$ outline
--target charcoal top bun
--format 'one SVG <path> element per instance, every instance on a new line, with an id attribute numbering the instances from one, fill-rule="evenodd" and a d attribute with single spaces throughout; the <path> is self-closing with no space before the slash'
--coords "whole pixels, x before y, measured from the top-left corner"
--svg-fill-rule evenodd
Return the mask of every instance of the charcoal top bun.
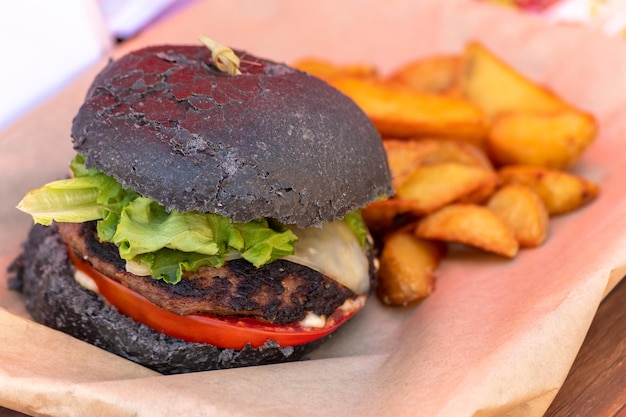
<path id="1" fill-rule="evenodd" d="M 335 219 L 391 191 L 389 169 L 379 135 L 365 114 L 348 98 L 321 80 L 282 64 L 260 59 L 240 51 L 235 51 L 242 60 L 241 75 L 232 76 L 214 69 L 210 51 L 203 46 L 165 46 L 141 49 L 109 63 L 94 81 L 73 123 L 72 134 L 75 150 L 86 157 L 87 165 L 111 175 L 125 186 L 159 202 L 168 208 L 182 211 L 195 210 L 222 214 L 236 221 L 246 221 L 262 217 L 273 217 L 285 223 L 304 227 Z"/>
<path id="2" fill-rule="evenodd" d="M 277 343 L 270 341 L 258 348 L 252 348 L 249 344 L 240 350 L 221 348 L 209 344 L 193 343 L 167 336 L 122 314 L 116 308 L 105 303 L 101 297 L 77 284 L 73 277 L 74 269 L 68 257 L 67 250 L 54 225 L 47 227 L 35 225 L 31 231 L 23 253 L 11 265 L 10 288 L 23 292 L 26 307 L 35 321 L 65 333 L 159 372 L 166 374 L 173 374 L 286 362 L 300 360 L 330 336 L 305 344 L 292 347 L 280 347 Z"/>

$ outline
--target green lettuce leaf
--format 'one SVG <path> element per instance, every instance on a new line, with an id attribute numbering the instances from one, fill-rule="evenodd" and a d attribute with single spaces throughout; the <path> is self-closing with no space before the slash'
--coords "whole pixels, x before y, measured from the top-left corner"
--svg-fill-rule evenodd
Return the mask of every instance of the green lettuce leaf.
<path id="1" fill-rule="evenodd" d="M 295 234 L 286 227 L 282 226 L 277 230 L 271 228 L 267 219 L 259 219 L 243 224 L 236 224 L 235 226 L 242 234 L 245 245 L 241 253 L 242 257 L 257 267 L 294 253 L 293 245 L 297 238 Z"/>
<path id="2" fill-rule="evenodd" d="M 40 188 L 27 193 L 17 207 L 19 209 L 30 214 L 36 223 L 50 225 L 52 221 L 65 222 L 83 222 L 101 219 L 109 208 L 107 205 L 99 203 L 98 199 L 104 179 L 98 176 L 84 177 L 55 181 Z"/>
<path id="3" fill-rule="evenodd" d="M 261 218 L 247 223 L 234 223 L 228 218 L 215 214 L 169 211 L 156 202 L 124 188 L 113 178 L 94 169 L 86 168 L 83 157 L 79 155 L 69 164 L 75 178 L 52 182 L 28 193 L 18 205 L 19 209 L 32 215 L 35 221 L 48 226 L 53 222 L 84 222 L 96 220 L 99 239 L 104 242 L 111 242 L 117 245 L 121 258 L 148 267 L 153 278 L 176 284 L 181 278 L 183 271 L 195 271 L 202 265 L 222 266 L 226 256 L 237 257 L 236 253 L 258 267 L 293 253 L 297 237 L 287 227 Z"/>
<path id="4" fill-rule="evenodd" d="M 174 211 L 166 212 L 164 208 L 150 199 L 140 197 L 134 200 L 123 209 L 116 232 L 112 240 L 119 248 L 120 256 L 126 260 L 150 265 L 152 276 L 173 283 L 179 281 L 183 271 L 195 271 L 199 266 L 208 265 L 219 267 L 223 265 L 225 255 L 235 250 L 245 259 L 258 267 L 293 253 L 297 237 L 287 227 L 271 225 L 266 219 L 255 220 L 247 223 L 233 223 L 228 219 L 218 215 L 193 212 L 181 213 Z"/>
<path id="5" fill-rule="evenodd" d="M 173 212 L 169 213 L 157 203 L 145 197 L 140 197 L 127 204 L 122 210 L 115 234 L 112 240 L 120 249 L 120 254 L 123 259 L 131 260 L 137 255 L 156 251 L 162 248 L 166 248 L 178 250 L 185 252 L 196 252 L 207 255 L 216 255 L 219 251 L 219 247 L 213 240 L 213 232 L 208 223 L 205 215 L 197 213 L 183 213 Z"/>
<path id="6" fill-rule="evenodd" d="M 141 264 L 146 264 L 150 266 L 151 276 L 155 279 L 160 279 L 170 284 L 177 284 L 182 278 L 183 271 L 196 271 L 199 267 L 204 266 L 221 267 L 224 262 L 223 258 L 219 256 L 209 256 L 197 253 L 187 253 L 169 249 L 159 249 L 158 251 L 137 256 L 134 261 Z"/>
<path id="7" fill-rule="evenodd" d="M 348 226 L 358 239 L 359 243 L 362 247 L 366 247 L 369 232 L 361 214 L 361 209 L 356 211 L 350 212 L 345 215 L 343 220 Z"/>

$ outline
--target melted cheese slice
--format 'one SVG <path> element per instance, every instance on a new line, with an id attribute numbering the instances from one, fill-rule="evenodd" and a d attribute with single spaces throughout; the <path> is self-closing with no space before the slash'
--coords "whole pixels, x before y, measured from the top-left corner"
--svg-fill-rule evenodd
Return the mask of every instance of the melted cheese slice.
<path id="1" fill-rule="evenodd" d="M 345 286 L 357 294 L 366 294 L 369 290 L 369 261 L 356 237 L 347 225 L 339 220 L 331 223 L 326 223 L 320 228 L 299 229 L 294 227 L 289 227 L 299 240 L 295 247 L 295 254 L 284 257 L 283 259 L 306 266 L 323 274 Z"/>

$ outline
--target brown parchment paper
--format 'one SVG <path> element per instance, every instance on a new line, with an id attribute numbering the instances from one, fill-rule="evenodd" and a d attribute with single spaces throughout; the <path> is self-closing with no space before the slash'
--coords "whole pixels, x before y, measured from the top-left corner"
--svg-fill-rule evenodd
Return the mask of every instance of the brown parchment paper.
<path id="1" fill-rule="evenodd" d="M 72 153 L 69 135 L 71 121 L 100 62 L 57 95 L 0 135 L 0 226 L 0 405 L 34 415 L 97 416 L 244 416 L 413 415 L 436 416 L 542 416 L 563 382 L 602 298 L 625 275 L 626 259 L 626 153 L 622 152 L 626 139 L 626 40 L 605 38 L 581 27 L 548 25 L 533 16 L 518 15 L 514 11 L 467 0 L 361 0 L 297 2 L 287 0 L 195 1 L 178 13 L 110 53 L 113 57 L 146 44 L 192 42 L 203 32 L 223 43 L 287 62 L 310 55 L 342 62 L 375 62 L 383 73 L 410 59 L 434 53 L 459 52 L 466 41 L 476 38 L 533 79 L 546 83 L 569 100 L 596 114 L 601 126 L 600 137 L 575 170 L 603 185 L 601 198 L 584 210 L 552 220 L 550 240 L 540 249 L 523 251 L 513 262 L 459 248 L 452 252 L 440 270 L 435 293 L 419 305 L 405 309 L 385 308 L 373 299 L 363 312 L 305 362 L 172 376 L 162 376 L 30 321 L 17 294 L 6 291 L 6 267 L 17 254 L 32 220 L 13 208 L 27 190 L 64 175 Z"/>

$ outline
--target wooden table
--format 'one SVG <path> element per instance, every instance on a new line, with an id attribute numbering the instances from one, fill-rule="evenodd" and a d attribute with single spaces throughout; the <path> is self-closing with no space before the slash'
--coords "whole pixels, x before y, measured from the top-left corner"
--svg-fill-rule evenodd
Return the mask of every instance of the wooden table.
<path id="1" fill-rule="evenodd" d="M 573 366 L 564 384 L 546 413 L 545 417 L 573 417 L 577 416 L 614 417 L 626 415 L 626 279 L 623 279 L 601 304 Z"/>

